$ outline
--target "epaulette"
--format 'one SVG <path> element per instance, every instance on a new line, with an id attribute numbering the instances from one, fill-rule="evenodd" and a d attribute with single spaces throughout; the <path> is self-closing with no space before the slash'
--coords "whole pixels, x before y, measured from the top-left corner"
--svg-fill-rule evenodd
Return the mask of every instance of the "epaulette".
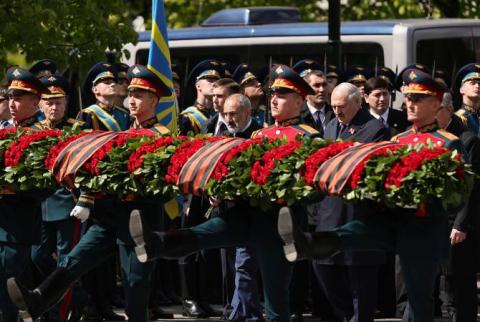
<path id="1" fill-rule="evenodd" d="M 306 133 L 312 135 L 320 133 L 315 129 L 308 125 L 304 124 L 296 124 L 298 125 L 293 125 L 291 126 L 302 131 Z"/>
<path id="2" fill-rule="evenodd" d="M 251 137 L 251 138 L 255 138 L 258 134 L 258 132 L 262 131 L 259 129 L 260 130 L 256 130 L 252 132 Z"/>
<path id="3" fill-rule="evenodd" d="M 390 141 L 396 141 L 400 138 L 408 135 L 414 132 L 410 129 L 409 129 L 403 132 L 399 133 L 391 138 Z"/>
<path id="4" fill-rule="evenodd" d="M 86 124 L 86 122 L 79 120 L 71 118 L 68 118 L 66 121 L 66 123 L 74 125 L 74 124 L 78 124 L 78 125 L 82 126 Z"/>
<path id="5" fill-rule="evenodd" d="M 438 129 L 437 132 L 444 137 L 450 141 L 459 140 L 459 137 L 449 132 L 442 129 Z"/>
<path id="6" fill-rule="evenodd" d="M 466 110 L 462 108 L 455 112 L 455 116 L 456 114 L 460 119 L 462 122 L 464 126 L 468 126 L 468 120 L 465 114 L 466 112 Z"/>
<path id="7" fill-rule="evenodd" d="M 163 135 L 166 135 L 171 133 L 169 129 L 161 124 L 159 123 L 157 123 L 151 128 L 155 131 Z"/>

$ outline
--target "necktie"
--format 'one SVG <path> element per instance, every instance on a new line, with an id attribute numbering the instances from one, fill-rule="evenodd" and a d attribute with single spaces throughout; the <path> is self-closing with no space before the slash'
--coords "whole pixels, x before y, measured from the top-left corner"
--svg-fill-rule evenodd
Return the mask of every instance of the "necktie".
<path id="1" fill-rule="evenodd" d="M 380 119 L 385 127 L 388 127 L 388 123 L 384 117 L 382 116 L 381 115 Z"/>
<path id="2" fill-rule="evenodd" d="M 314 111 L 313 117 L 316 124 L 319 125 L 321 124 L 321 120 L 320 116 L 321 112 L 320 111 L 316 111 L 315 113 Z"/>
<path id="3" fill-rule="evenodd" d="M 219 135 L 226 131 L 227 129 L 227 125 L 226 127 L 225 123 L 221 122 L 216 133 L 215 134 L 215 135 Z"/>
<path id="4" fill-rule="evenodd" d="M 345 131 L 347 127 L 347 125 L 340 123 L 339 124 L 339 128 L 337 136 L 337 138 L 341 137 L 341 136 Z"/>

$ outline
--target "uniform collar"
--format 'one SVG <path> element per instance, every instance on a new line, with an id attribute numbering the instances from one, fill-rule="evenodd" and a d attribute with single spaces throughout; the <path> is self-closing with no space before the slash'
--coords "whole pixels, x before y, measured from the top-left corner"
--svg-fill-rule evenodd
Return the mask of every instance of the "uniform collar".
<path id="1" fill-rule="evenodd" d="M 475 107 L 464 104 L 462 104 L 462 107 L 465 111 L 470 112 L 470 113 L 479 115 L 480 114 L 480 110 L 479 108 L 475 108 Z"/>
<path id="2" fill-rule="evenodd" d="M 61 128 L 62 127 L 63 119 L 62 119 L 58 121 L 51 121 L 47 119 L 41 121 L 42 126 L 49 129 Z"/>
<path id="3" fill-rule="evenodd" d="M 275 126 L 278 127 L 284 127 L 299 124 L 301 123 L 301 119 L 300 116 L 298 116 L 296 117 L 281 121 L 282 122 L 275 121 Z"/>
<path id="4" fill-rule="evenodd" d="M 158 121 L 156 117 L 157 116 L 155 116 L 151 118 L 143 121 L 139 123 L 135 120 L 132 125 L 132 128 L 137 129 L 147 129 L 153 127 Z"/>
<path id="5" fill-rule="evenodd" d="M 432 132 L 438 129 L 439 128 L 437 123 L 435 122 L 421 127 L 417 129 L 412 126 L 412 131 L 415 133 L 423 133 Z"/>
<path id="6" fill-rule="evenodd" d="M 96 104 L 99 106 L 99 107 L 108 112 L 111 113 L 114 107 L 114 105 L 110 106 L 107 105 L 99 101 L 98 100 Z"/>
<path id="7" fill-rule="evenodd" d="M 30 117 L 25 119 L 18 122 L 14 121 L 14 126 L 17 127 L 27 127 L 31 126 L 37 122 L 37 120 L 36 115 L 34 115 Z"/>
<path id="8" fill-rule="evenodd" d="M 199 111 L 206 113 L 210 112 L 210 108 L 207 106 L 196 101 L 194 105 Z"/>

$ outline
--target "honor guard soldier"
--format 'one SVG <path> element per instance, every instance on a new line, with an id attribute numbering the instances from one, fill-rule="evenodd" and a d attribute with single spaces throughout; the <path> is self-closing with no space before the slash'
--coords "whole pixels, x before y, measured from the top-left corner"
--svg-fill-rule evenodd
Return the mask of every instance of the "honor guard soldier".
<path id="1" fill-rule="evenodd" d="M 47 277 L 57 266 L 57 262 L 61 262 L 80 238 L 81 224 L 79 220 L 69 215 L 75 204 L 75 197 L 72 192 L 65 188 L 61 188 L 42 202 L 42 216 L 40 244 L 32 246 L 32 260 L 43 278 Z M 66 119 L 65 115 L 67 106 L 67 96 L 69 92 L 69 83 L 64 77 L 57 75 L 49 75 L 39 79 L 50 92 L 42 94 L 39 105 L 45 115 L 45 120 L 35 123 L 34 127 L 40 130 L 61 129 L 65 126 L 69 126 L 81 122 L 74 119 Z M 67 321 L 71 302 L 69 296 L 59 306 L 51 310 L 48 315 L 48 321 Z M 72 312 L 76 319 L 80 318 L 81 307 L 86 300 L 86 296 L 80 289 L 76 288 L 73 295 L 74 302 Z M 51 255 L 56 253 L 56 259 Z M 61 318 L 59 314 L 65 315 Z"/>
<path id="2" fill-rule="evenodd" d="M 46 76 L 50 76 L 56 74 L 58 70 L 57 65 L 53 60 L 49 59 L 44 59 L 34 63 L 28 70 L 33 74 L 39 79 Z"/>
<path id="3" fill-rule="evenodd" d="M 30 247 L 39 242 L 40 232 L 41 207 L 38 193 L 24 192 L 16 193 L 5 187 L 1 189 L 0 204 L 2 213 L 0 217 L 0 309 L 2 313 L 1 320 L 7 322 L 17 322 L 17 309 L 8 296 L 6 283 L 8 278 L 16 277 L 29 284 L 32 272 L 28 270 L 30 261 Z M 26 70 L 18 67 L 12 67 L 7 72 L 9 108 L 12 116 L 12 123 L 7 127 L 30 128 L 37 122 L 35 115 L 41 95 L 48 90 L 33 74 Z"/>
<path id="4" fill-rule="evenodd" d="M 187 108 L 180 113 L 179 125 L 181 134 L 186 134 L 189 132 L 196 134 L 201 133 L 204 128 L 206 123 L 213 113 L 213 104 L 212 100 L 213 92 L 213 83 L 224 76 L 224 69 L 220 62 L 213 60 L 204 60 L 196 65 L 192 70 L 189 78 L 195 80 L 196 98 L 194 105 Z"/>
<path id="5" fill-rule="evenodd" d="M 76 118 L 86 123 L 84 127 L 95 130 L 120 131 L 128 129 L 130 125 L 130 119 L 128 110 L 123 107 L 115 105 L 116 95 L 116 83 L 117 79 L 116 70 L 114 66 L 110 64 L 101 62 L 94 65 L 87 74 L 84 84 L 84 91 L 86 96 L 91 96 L 92 92 L 97 102 L 86 108 L 81 110 Z"/>
<path id="6" fill-rule="evenodd" d="M 222 212 L 225 216 L 216 216 L 201 224 L 187 229 L 165 232 L 151 232 L 145 230 L 139 216 L 132 215 L 130 219 L 130 232 L 137 246 L 136 251 L 139 260 L 146 261 L 153 260 L 157 257 L 182 257 L 205 248 L 216 248 L 249 245 L 253 245 L 258 258 L 264 289 L 266 321 L 290 321 L 289 302 L 289 287 L 293 266 L 286 261 L 284 257 L 280 240 L 276 230 L 277 213 L 278 207 L 270 211 L 259 214 L 259 210 L 252 211 L 248 205 L 243 207 L 231 207 L 230 211 Z M 289 67 L 282 65 L 274 66 L 272 74 L 273 83 L 271 89 L 273 94 L 271 99 L 272 115 L 276 121 L 275 125 L 252 133 L 252 137 L 283 138 L 290 140 L 295 140 L 297 136 L 313 136 L 319 133 L 314 129 L 300 122 L 300 113 L 303 106 L 305 96 L 314 92 L 305 81 Z M 298 213 L 300 217 L 306 213 Z"/>
<path id="7" fill-rule="evenodd" d="M 448 251 L 448 236 L 447 229 L 448 211 L 442 208 L 439 200 L 429 200 L 427 207 L 428 217 L 417 217 L 414 210 L 399 208 L 389 209 L 387 213 L 373 213 L 361 219 L 353 220 L 342 226 L 330 231 L 318 231 L 314 233 L 303 233 L 296 227 L 295 220 L 288 211 L 280 211 L 278 231 L 285 244 L 284 249 L 287 259 L 293 261 L 308 257 L 321 259 L 346 250 L 368 250 L 389 248 L 395 250 L 400 258 L 411 310 L 411 316 L 414 322 L 433 322 L 433 294 L 436 274 Z M 462 152 L 463 146 L 458 137 L 438 128 L 435 119 L 441 103 L 445 89 L 428 74 L 415 69 L 408 69 L 403 74 L 403 84 L 402 89 L 407 107 L 408 118 L 413 124 L 411 129 L 396 136 L 392 140 L 400 143 L 411 144 L 424 143 L 431 140 L 434 144 Z"/>
<path id="8" fill-rule="evenodd" d="M 364 66 L 358 65 L 354 65 L 349 67 L 346 69 L 344 76 L 345 81 L 353 84 L 358 87 L 362 96 L 364 95 L 364 86 L 366 81 L 373 76 L 371 70 L 368 68 Z"/>
<path id="9" fill-rule="evenodd" d="M 114 104 L 117 106 L 127 108 L 126 99 L 128 95 L 128 87 L 129 83 L 128 79 L 127 74 L 129 67 L 126 63 L 115 63 L 114 66 L 116 70 L 117 81 L 116 92 L 116 98 Z"/>
<path id="10" fill-rule="evenodd" d="M 92 208 L 95 222 L 82 237 L 79 242 L 52 273 L 36 288 L 31 290 L 19 279 L 15 278 L 9 279 L 8 286 L 10 295 L 22 312 L 24 319 L 35 319 L 61 299 L 72 283 L 93 268 L 101 264 L 115 253 L 117 243 L 120 250 L 120 257 L 124 278 L 124 285 L 126 297 L 126 313 L 131 321 L 147 322 L 148 318 L 147 312 L 149 289 L 149 279 L 154 263 L 142 264 L 136 258 L 133 247 L 134 243 L 130 236 L 128 229 L 128 222 L 132 209 L 140 209 L 148 220 L 155 222 L 157 206 L 153 203 L 128 202 L 107 198 L 103 201 L 83 200 L 80 196 L 80 201 L 71 213 L 84 222 L 90 215 L 90 210 L 87 206 L 88 202 Z M 134 127 L 142 128 L 144 126 L 154 132 L 166 132 L 165 128 L 154 122 L 155 108 L 160 97 L 164 95 L 170 95 L 170 91 L 157 76 L 143 66 L 135 65 L 129 71 L 129 79 L 131 79 L 129 99 L 131 102 L 130 107 L 135 119 Z M 172 315 L 166 315 L 168 319 Z"/>
<path id="11" fill-rule="evenodd" d="M 462 97 L 462 104 L 460 108 L 455 114 L 461 118 L 463 122 L 469 129 L 471 131 L 480 136 L 480 64 L 472 63 L 461 68 L 456 76 L 455 87 L 458 90 Z"/>
<path id="12" fill-rule="evenodd" d="M 262 85 L 257 78 L 252 72 L 250 68 L 247 64 L 240 64 L 235 70 L 233 75 L 233 79 L 240 85 L 241 89 L 245 96 L 249 97 L 251 104 L 251 117 L 262 127 L 265 123 L 266 106 L 262 104 L 264 102 L 265 94 L 262 88 Z"/>

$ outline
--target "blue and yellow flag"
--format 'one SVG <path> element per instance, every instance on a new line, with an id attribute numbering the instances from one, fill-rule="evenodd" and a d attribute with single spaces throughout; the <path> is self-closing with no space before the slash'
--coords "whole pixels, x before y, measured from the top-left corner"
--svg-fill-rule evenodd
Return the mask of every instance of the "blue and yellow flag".
<path id="1" fill-rule="evenodd" d="M 177 105 L 173 87 L 171 67 L 170 51 L 169 51 L 167 34 L 166 19 L 163 0 L 153 0 L 152 5 L 152 22 L 151 39 L 148 63 L 148 68 L 155 72 L 167 86 L 171 89 L 172 95 L 161 99 L 157 107 L 157 118 L 161 124 L 169 128 L 172 133 L 177 133 Z"/>

